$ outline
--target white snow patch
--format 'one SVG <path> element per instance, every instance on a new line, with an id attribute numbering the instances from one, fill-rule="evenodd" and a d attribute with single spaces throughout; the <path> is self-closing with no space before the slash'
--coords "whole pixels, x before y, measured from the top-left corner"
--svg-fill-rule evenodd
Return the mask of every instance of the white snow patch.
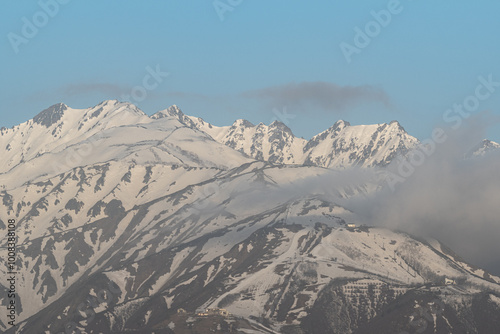
<path id="1" fill-rule="evenodd" d="M 145 324 L 148 324 L 150 317 L 152 313 L 152 311 L 150 310 L 148 310 L 145 315 Z"/>
<path id="2" fill-rule="evenodd" d="M 500 307 L 500 298 L 494 295 L 490 294 L 490 298 L 493 302 L 497 304 L 498 307 Z"/>

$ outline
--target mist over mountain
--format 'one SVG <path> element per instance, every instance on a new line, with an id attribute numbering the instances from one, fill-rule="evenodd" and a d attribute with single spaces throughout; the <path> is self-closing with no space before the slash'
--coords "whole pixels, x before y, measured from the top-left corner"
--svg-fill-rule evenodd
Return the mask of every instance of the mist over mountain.
<path id="1" fill-rule="evenodd" d="M 149 116 L 132 104 L 109 100 L 87 109 L 74 109 L 62 103 L 49 107 L 25 123 L 0 131 L 0 226 L 5 230 L 9 219 L 15 219 L 18 241 L 17 330 L 10 327 L 6 318 L 0 318 L 0 329 L 7 333 L 58 333 L 68 328 L 87 333 L 210 333 L 401 333 L 414 331 L 440 333 L 495 333 L 500 327 L 500 278 L 496 276 L 498 227 L 497 195 L 500 183 L 497 169 L 500 145 L 483 139 L 480 128 L 462 128 L 392 191 L 387 185 L 387 172 L 393 172 L 421 144 L 396 121 L 387 124 L 353 125 L 341 120 L 309 140 L 295 137 L 291 129 L 280 121 L 256 125 L 241 119 L 228 126 L 215 126 L 202 119 L 184 114 L 176 105 Z M 0 282 L 2 305 L 7 305 L 7 284 Z M 6 258 L 0 258 L 0 271 L 6 276 Z M 463 144 L 464 132 L 470 143 Z"/>

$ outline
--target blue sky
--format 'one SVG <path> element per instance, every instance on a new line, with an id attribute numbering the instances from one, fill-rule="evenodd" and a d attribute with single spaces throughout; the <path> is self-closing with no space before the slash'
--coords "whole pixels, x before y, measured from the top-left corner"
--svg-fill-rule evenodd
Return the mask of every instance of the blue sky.
<path id="1" fill-rule="evenodd" d="M 419 0 L 363 1 L 230 0 L 112 1 L 5 1 L 0 17 L 2 70 L 1 74 L 0 126 L 11 126 L 26 121 L 50 105 L 63 102 L 74 108 L 91 107 L 106 99 L 122 100 L 127 97 L 149 115 L 176 103 L 186 114 L 199 116 L 216 125 L 227 125 L 239 118 L 268 124 L 277 118 L 285 122 L 296 135 L 308 138 L 324 130 L 340 118 L 355 124 L 382 123 L 397 119 L 410 134 L 424 140 L 442 120 L 447 109 L 475 94 L 480 76 L 500 82 L 499 1 L 468 2 Z M 470 114 L 488 111 L 500 117 L 500 87 L 496 87 Z M 341 48 L 342 43 L 355 47 L 356 26 L 370 39 L 369 45 L 358 44 L 357 51 L 346 58 Z M 170 73 L 149 89 L 144 88 L 143 79 L 154 69 Z M 493 124 L 484 136 L 500 142 L 500 126 Z M 376 22 L 372 12 L 391 14 L 384 24 Z M 146 92 L 146 96 L 133 95 L 134 90 Z M 37 31 L 27 29 L 32 23 Z"/>

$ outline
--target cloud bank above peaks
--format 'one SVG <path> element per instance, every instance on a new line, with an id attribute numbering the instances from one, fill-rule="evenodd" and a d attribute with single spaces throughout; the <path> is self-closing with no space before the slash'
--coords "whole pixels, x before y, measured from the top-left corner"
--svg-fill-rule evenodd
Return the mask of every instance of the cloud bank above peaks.
<path id="1" fill-rule="evenodd" d="M 352 86 L 341 86 L 333 83 L 320 81 L 313 82 L 309 82 L 291 83 L 273 86 L 261 89 L 247 91 L 241 94 L 242 97 L 261 101 L 271 106 L 292 106 L 297 109 L 303 111 L 313 108 L 326 112 L 346 113 L 350 108 L 361 104 L 370 103 L 377 103 L 389 107 L 392 105 L 389 97 L 383 89 L 372 85 Z"/>
<path id="2" fill-rule="evenodd" d="M 95 93 L 104 94 L 108 95 L 112 97 L 117 97 L 125 91 L 127 91 L 127 87 L 115 84 L 109 83 L 74 83 L 68 84 L 60 88 L 61 93 L 66 96 L 72 97 L 73 96 L 91 94 Z"/>

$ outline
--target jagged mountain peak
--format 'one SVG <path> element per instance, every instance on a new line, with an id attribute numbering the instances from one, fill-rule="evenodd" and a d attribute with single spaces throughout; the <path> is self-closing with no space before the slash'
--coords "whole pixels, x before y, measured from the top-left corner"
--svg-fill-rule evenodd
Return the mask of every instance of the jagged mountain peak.
<path id="1" fill-rule="evenodd" d="M 328 137 L 333 139 L 339 136 L 347 136 L 350 138 L 366 139 L 373 138 L 377 133 L 379 134 L 383 133 L 387 135 L 408 136 L 413 142 L 417 139 L 409 135 L 399 122 L 394 120 L 389 123 L 358 125 L 352 125 L 348 122 L 343 120 L 339 120 L 331 126 L 331 127 L 315 136 L 310 140 L 311 144 L 325 139 Z"/>
<path id="2" fill-rule="evenodd" d="M 283 131 L 292 135 L 293 135 L 292 131 L 287 125 L 282 122 L 278 120 L 274 120 L 269 126 L 269 129 L 275 129 Z"/>
<path id="3" fill-rule="evenodd" d="M 347 121 L 340 120 L 328 129 L 313 137 L 305 146 L 303 151 L 306 156 L 305 163 L 311 165 L 317 165 L 325 167 L 342 168 L 353 166 L 369 167 L 376 166 L 384 166 L 390 163 L 396 156 L 405 154 L 418 144 L 418 140 L 407 133 L 397 121 L 393 121 L 387 125 L 387 123 L 366 125 L 351 125 Z"/>
<path id="4" fill-rule="evenodd" d="M 106 100 L 101 102 L 93 107 L 85 109 L 75 109 L 70 107 L 63 103 L 57 103 L 42 111 L 33 118 L 33 123 L 49 128 L 61 121 L 72 123 L 73 122 L 85 122 L 91 119 L 97 118 L 101 119 L 113 117 L 122 114 L 127 113 L 138 116 L 147 116 L 143 111 L 133 104 L 129 102 L 121 102 L 117 100 Z"/>
<path id="5" fill-rule="evenodd" d="M 235 121 L 234 122 L 232 125 L 234 127 L 242 127 L 246 128 L 255 127 L 255 125 L 249 121 L 244 119 L 239 119 Z"/>
<path id="6" fill-rule="evenodd" d="M 166 109 L 159 111 L 151 116 L 150 118 L 156 120 L 162 119 L 164 118 L 171 117 L 177 120 L 182 124 L 192 129 L 199 129 L 201 125 L 206 124 L 201 118 L 197 118 L 190 116 L 185 115 L 177 105 L 172 105 Z"/>
<path id="7" fill-rule="evenodd" d="M 474 147 L 468 155 L 471 156 L 483 156 L 488 153 L 491 152 L 496 151 L 500 151 L 500 144 L 497 143 L 488 139 L 484 139 L 475 147 Z"/>
<path id="8" fill-rule="evenodd" d="M 231 127 L 234 128 L 255 128 L 256 130 L 263 131 L 267 131 L 272 132 L 277 131 L 281 131 L 289 133 L 291 135 L 293 135 L 292 131 L 287 125 L 282 122 L 278 120 L 274 120 L 271 124 L 267 125 L 262 122 L 260 122 L 256 125 L 245 119 L 238 119 L 233 123 Z"/>
<path id="9" fill-rule="evenodd" d="M 342 120 L 338 120 L 338 121 L 334 123 L 334 125 L 330 128 L 343 128 L 351 126 L 351 125 L 348 121 Z"/>
<path id="10" fill-rule="evenodd" d="M 319 138 L 321 140 L 325 138 L 330 134 L 335 134 L 345 129 L 346 128 L 351 127 L 351 124 L 349 122 L 342 120 L 338 120 L 330 127 L 324 131 L 316 135 L 311 138 L 311 141 L 315 141 Z"/>
<path id="11" fill-rule="evenodd" d="M 403 133 L 407 133 L 407 132 L 403 126 L 397 120 L 393 120 L 388 124 L 389 128 L 395 129 L 400 132 Z"/>
<path id="12" fill-rule="evenodd" d="M 396 120 L 393 120 L 388 124 L 391 125 L 402 127 L 400 123 Z"/>
<path id="13" fill-rule="evenodd" d="M 57 103 L 42 111 L 37 115 L 33 119 L 34 123 L 39 124 L 48 128 L 59 121 L 64 115 L 64 111 L 68 109 L 67 105 L 63 103 Z"/>
<path id="14" fill-rule="evenodd" d="M 185 116 L 184 114 L 178 106 L 174 104 L 166 109 L 159 111 L 151 116 L 152 119 L 159 119 L 164 118 L 170 116 L 175 117 L 179 119 L 183 118 Z"/>
<path id="15" fill-rule="evenodd" d="M 166 109 L 173 115 L 173 114 L 180 115 L 184 115 L 180 108 L 178 106 L 174 104 L 175 105 L 173 105 Z"/>
<path id="16" fill-rule="evenodd" d="M 481 141 L 481 146 L 486 147 L 500 148 L 500 144 L 495 142 L 488 139 L 483 139 L 482 143 Z"/>

